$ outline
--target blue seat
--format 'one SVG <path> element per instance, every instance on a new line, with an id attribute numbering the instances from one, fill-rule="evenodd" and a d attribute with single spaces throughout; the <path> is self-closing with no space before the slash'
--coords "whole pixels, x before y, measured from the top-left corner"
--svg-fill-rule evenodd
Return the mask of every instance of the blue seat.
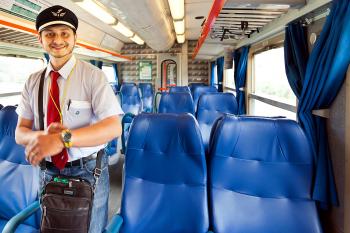
<path id="1" fill-rule="evenodd" d="M 203 83 L 189 83 L 188 86 L 190 89 L 192 95 L 193 97 L 194 88 L 198 86 L 207 86 L 207 84 Z"/>
<path id="2" fill-rule="evenodd" d="M 138 232 L 167 233 L 206 233 L 209 226 L 207 203 L 207 181 L 205 157 L 199 129 L 193 116 L 189 114 L 151 114 L 143 113 L 135 117 L 131 128 L 131 132 L 125 158 L 124 181 L 120 214 L 115 216 L 105 232 L 111 232 L 134 233 Z"/>
<path id="3" fill-rule="evenodd" d="M 158 113 L 189 113 L 193 115 L 194 115 L 194 106 L 192 98 L 190 93 L 188 92 L 177 92 L 172 93 L 162 93 L 160 101 Z"/>
<path id="4" fill-rule="evenodd" d="M 141 92 L 141 96 L 143 105 L 143 112 L 153 112 L 153 108 L 154 92 L 153 87 L 151 83 L 139 83 L 139 88 Z"/>
<path id="5" fill-rule="evenodd" d="M 180 92 L 186 92 L 191 93 L 190 88 L 187 86 L 173 86 L 175 87 L 170 87 L 169 92 L 169 93 Z"/>
<path id="6" fill-rule="evenodd" d="M 211 139 L 209 165 L 210 215 L 211 224 L 214 232 L 225 233 L 318 233 L 322 232 L 316 208 L 315 202 L 311 199 L 313 166 L 313 158 L 310 146 L 304 133 L 296 122 L 288 119 L 274 118 L 237 117 L 227 115 L 218 119 L 215 125 Z"/>
<path id="7" fill-rule="evenodd" d="M 33 232 L 38 232 L 40 217 L 38 198 L 39 188 L 39 170 L 27 163 L 25 159 L 24 148 L 15 142 L 15 130 L 18 116 L 16 114 L 14 106 L 7 106 L 0 110 L 0 188 L 1 192 L 0 199 L 0 231 L 10 232 L 11 228 L 19 224 L 16 232 L 26 233 Z M 21 213 L 25 208 L 28 215 L 24 215 Z M 16 219 L 12 218 L 16 215 L 18 215 Z M 34 211 L 34 215 L 30 216 Z M 8 224 L 6 228 L 4 224 Z M 9 221 L 12 217 L 11 223 Z M 17 218 L 18 222 L 15 221 Z"/>
<path id="8" fill-rule="evenodd" d="M 131 113 L 136 115 L 142 111 L 142 104 L 139 92 L 137 87 L 136 84 L 132 83 L 122 83 L 120 91 L 122 95 L 122 102 L 121 106 L 125 114 L 126 113 Z"/>
<path id="9" fill-rule="evenodd" d="M 195 110 L 196 113 L 197 109 L 197 106 L 199 98 L 202 94 L 207 93 L 217 93 L 218 91 L 215 87 L 211 86 L 195 86 L 193 90 L 193 98 Z"/>
<path id="10" fill-rule="evenodd" d="M 204 145 L 206 152 L 208 152 L 208 147 L 211 130 L 213 125 L 216 120 L 225 113 L 236 114 L 238 113 L 238 108 L 236 99 L 234 95 L 230 93 L 206 93 L 201 95 L 198 102 L 198 107 L 197 111 L 196 116 L 202 136 Z"/>

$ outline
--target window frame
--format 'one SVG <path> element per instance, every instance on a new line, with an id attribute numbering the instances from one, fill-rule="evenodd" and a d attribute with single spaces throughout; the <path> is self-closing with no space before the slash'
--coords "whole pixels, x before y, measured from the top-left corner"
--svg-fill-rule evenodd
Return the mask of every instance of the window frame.
<path id="1" fill-rule="evenodd" d="M 247 95 L 246 102 L 247 110 L 248 114 L 251 114 L 251 100 L 253 99 L 272 106 L 281 109 L 291 112 L 296 114 L 296 120 L 297 118 L 298 101 L 296 98 L 296 102 L 295 106 L 284 102 L 269 98 L 265 96 L 259 95 L 255 93 L 255 78 L 256 80 L 255 71 L 254 56 L 272 49 L 280 48 L 284 46 L 284 40 L 285 34 L 283 33 L 274 37 L 252 45 L 248 55 L 247 80 Z"/>

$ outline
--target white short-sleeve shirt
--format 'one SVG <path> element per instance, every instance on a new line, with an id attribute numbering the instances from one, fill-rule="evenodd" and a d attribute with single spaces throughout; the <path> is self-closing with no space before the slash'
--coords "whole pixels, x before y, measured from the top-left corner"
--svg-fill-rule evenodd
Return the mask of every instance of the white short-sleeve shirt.
<path id="1" fill-rule="evenodd" d="M 124 114 L 114 93 L 108 82 L 106 77 L 102 70 L 86 62 L 78 60 L 73 55 L 68 62 L 58 71 L 60 75 L 58 79 L 58 83 L 60 91 L 60 104 L 63 117 L 63 125 L 71 129 L 81 128 L 87 126 L 111 116 L 120 115 Z M 19 117 L 34 121 L 34 130 L 39 130 L 38 103 L 38 95 L 40 78 L 44 69 L 31 75 L 25 84 L 21 99 L 16 111 Z M 85 157 L 103 148 L 105 145 L 91 147 L 73 147 L 68 150 L 69 157 L 69 161 L 73 161 L 80 158 Z M 50 73 L 53 69 L 50 62 L 46 68 L 43 97 L 44 124 L 47 129 L 46 119 L 47 101 L 49 97 L 50 77 Z"/>

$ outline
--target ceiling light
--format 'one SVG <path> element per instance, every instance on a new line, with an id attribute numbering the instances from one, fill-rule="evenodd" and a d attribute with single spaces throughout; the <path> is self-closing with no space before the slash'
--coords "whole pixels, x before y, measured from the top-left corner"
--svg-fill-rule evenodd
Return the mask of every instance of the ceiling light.
<path id="1" fill-rule="evenodd" d="M 123 24 L 120 22 L 119 21 L 116 25 L 112 25 L 113 28 L 122 34 L 127 37 L 131 37 L 135 34 L 132 31 Z"/>
<path id="2" fill-rule="evenodd" d="M 140 45 L 143 45 L 144 43 L 144 41 L 139 37 L 135 34 L 134 36 L 130 38 L 131 40 Z"/>
<path id="3" fill-rule="evenodd" d="M 168 0 L 172 17 L 175 20 L 180 20 L 184 18 L 184 0 Z"/>
<path id="4" fill-rule="evenodd" d="M 180 44 L 185 42 L 185 34 L 180 34 L 182 35 L 176 35 L 177 40 L 178 44 L 179 42 Z"/>
<path id="5" fill-rule="evenodd" d="M 176 34 L 184 34 L 185 30 L 185 22 L 183 18 L 182 20 L 176 21 L 174 21 L 174 26 Z"/>
<path id="6" fill-rule="evenodd" d="M 102 7 L 94 1 L 92 0 L 74 0 L 78 5 L 88 12 L 101 20 L 107 24 L 114 24 L 116 21 L 116 19 L 108 12 Z"/>

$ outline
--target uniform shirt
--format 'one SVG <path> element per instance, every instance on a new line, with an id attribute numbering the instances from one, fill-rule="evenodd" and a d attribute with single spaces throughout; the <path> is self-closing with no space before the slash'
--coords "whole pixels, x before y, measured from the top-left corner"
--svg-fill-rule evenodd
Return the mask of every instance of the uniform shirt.
<path id="1" fill-rule="evenodd" d="M 63 125 L 71 129 L 81 128 L 87 126 L 111 116 L 124 114 L 119 103 L 102 70 L 86 62 L 77 60 L 73 55 L 66 64 L 58 71 L 60 75 L 57 82 L 60 90 L 60 104 L 63 117 Z M 34 130 L 39 130 L 38 101 L 38 95 L 40 79 L 43 69 L 31 75 L 25 84 L 20 103 L 17 108 L 16 112 L 22 118 L 34 121 Z M 73 147 L 68 150 L 69 157 L 69 161 L 73 161 L 90 155 L 106 146 L 104 145 L 92 147 Z M 47 127 L 46 113 L 47 109 L 47 102 L 49 97 L 49 90 L 51 83 L 50 73 L 53 69 L 50 62 L 46 70 L 43 90 L 43 104 L 44 120 L 45 130 Z M 51 161 L 50 156 L 46 160 Z"/>

